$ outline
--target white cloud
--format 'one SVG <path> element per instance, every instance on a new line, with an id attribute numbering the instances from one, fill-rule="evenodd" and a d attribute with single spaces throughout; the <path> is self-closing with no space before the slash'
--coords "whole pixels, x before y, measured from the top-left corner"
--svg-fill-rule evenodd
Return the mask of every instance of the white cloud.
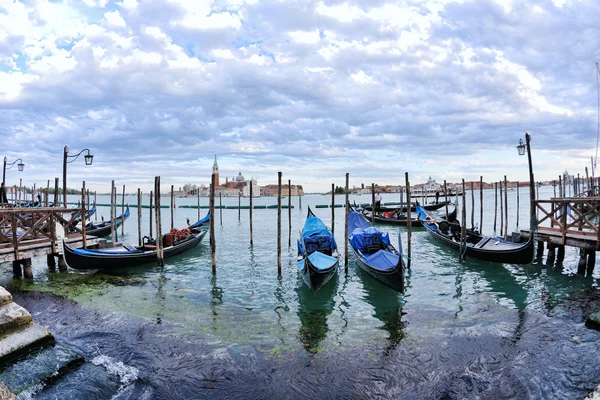
<path id="1" fill-rule="evenodd" d="M 118 11 L 112 11 L 104 14 L 105 19 L 107 23 L 109 26 L 120 27 L 126 27 L 127 24 Z"/>
<path id="2" fill-rule="evenodd" d="M 311 31 L 307 32 L 303 31 L 296 31 L 288 33 L 291 38 L 295 41 L 299 43 L 310 44 L 317 44 L 320 40 L 320 34 L 318 30 L 316 31 Z"/>

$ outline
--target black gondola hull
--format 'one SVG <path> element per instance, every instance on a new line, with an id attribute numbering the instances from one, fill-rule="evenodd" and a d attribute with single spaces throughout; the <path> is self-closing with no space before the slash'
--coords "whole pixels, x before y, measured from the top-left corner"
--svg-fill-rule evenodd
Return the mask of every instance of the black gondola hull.
<path id="1" fill-rule="evenodd" d="M 68 266 L 75 269 L 81 269 L 85 270 L 96 269 L 112 270 L 157 262 L 157 250 L 150 250 L 139 253 L 120 254 L 100 253 L 96 255 L 80 255 L 75 253 L 67 244 L 63 242 L 63 252 L 65 260 Z M 164 247 L 163 254 L 165 259 L 172 256 L 185 252 L 196 247 L 202 240 L 208 231 L 203 230 L 185 240 L 179 241 L 172 246 Z"/>
<path id="2" fill-rule="evenodd" d="M 304 260 L 304 269 L 301 271 L 302 277 L 304 281 L 314 293 L 321 289 L 324 286 L 334 277 L 337 272 L 339 264 L 339 259 L 332 267 L 325 270 L 320 270 L 315 267 L 310 261 L 310 260 L 307 256 Z"/>
<path id="3" fill-rule="evenodd" d="M 404 292 L 404 264 L 401 258 L 399 263 L 393 270 L 387 271 L 383 271 L 373 268 L 364 258 L 360 252 L 359 252 L 350 245 L 357 259 L 360 268 L 375 279 L 389 287 L 399 292 Z"/>

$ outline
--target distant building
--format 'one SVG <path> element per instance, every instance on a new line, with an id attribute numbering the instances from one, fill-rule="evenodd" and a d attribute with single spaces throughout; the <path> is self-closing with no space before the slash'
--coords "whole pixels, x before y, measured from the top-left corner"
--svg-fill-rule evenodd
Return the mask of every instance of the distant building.
<path id="1" fill-rule="evenodd" d="M 260 192 L 262 196 L 278 196 L 278 184 L 272 184 L 261 187 Z M 304 195 L 303 189 L 299 188 L 297 185 L 291 185 L 291 195 L 293 196 Z M 282 183 L 281 188 L 281 192 L 282 196 L 287 196 L 290 190 L 288 185 L 283 185 Z"/>
<path id="2" fill-rule="evenodd" d="M 250 196 L 250 182 L 252 182 L 252 197 L 259 197 L 261 194 L 260 188 L 257 181 L 253 178 L 246 180 L 240 171 L 237 177 L 232 177 L 231 181 L 227 176 L 224 186 L 220 184 L 219 169 L 216 156 L 216 154 L 213 166 L 213 173 L 215 176 L 215 195 L 227 196 L 231 196 L 235 197 L 239 196 L 248 197 Z M 210 186 L 203 185 L 200 189 L 201 196 L 210 196 Z"/>

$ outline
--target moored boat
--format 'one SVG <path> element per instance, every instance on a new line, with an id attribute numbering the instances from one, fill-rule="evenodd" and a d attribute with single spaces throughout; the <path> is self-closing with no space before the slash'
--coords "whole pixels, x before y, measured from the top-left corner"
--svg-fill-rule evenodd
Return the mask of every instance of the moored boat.
<path id="1" fill-rule="evenodd" d="M 466 230 L 466 247 L 464 250 L 464 256 L 473 258 L 484 261 L 515 264 L 527 264 L 532 261 L 534 250 L 533 236 L 532 234 L 527 242 L 515 242 L 496 237 L 486 236 L 472 230 Z M 441 219 L 437 220 L 433 217 L 425 210 L 420 205 L 417 209 L 417 213 L 427 231 L 435 240 L 445 245 L 458 251 L 461 250 L 460 238 L 461 238 L 461 228 L 458 221 L 446 221 Z"/>
<path id="2" fill-rule="evenodd" d="M 307 217 L 301 234 L 301 238 L 297 241 L 298 251 L 297 265 L 300 273 L 304 281 L 314 293 L 330 281 L 333 276 L 337 273 L 337 269 L 339 262 L 339 256 L 334 236 L 331 232 L 318 217 L 316 217 L 309 206 Z"/>
<path id="3" fill-rule="evenodd" d="M 97 222 L 91 222 L 86 225 L 86 235 L 94 236 L 99 237 L 103 237 L 111 234 L 111 220 L 107 221 Z M 121 215 L 115 218 L 115 229 L 121 226 L 126 219 L 130 216 L 129 206 L 127 206 L 125 212 Z"/>
<path id="4" fill-rule="evenodd" d="M 398 251 L 390 242 L 388 233 L 385 233 L 370 225 L 360 213 L 356 212 L 353 208 L 349 208 L 347 217 L 348 221 L 349 242 L 352 249 L 357 258 L 360 268 L 379 281 L 396 290 L 402 292 L 404 289 L 404 275 L 405 265 L 402 259 L 401 246 Z"/>
<path id="5" fill-rule="evenodd" d="M 99 269 L 112 270 L 156 262 L 157 258 L 157 254 L 156 243 L 149 239 L 144 238 L 144 243 L 140 246 L 135 246 L 123 243 L 111 248 L 94 249 L 72 248 L 63 240 L 63 252 L 64 258 L 68 266 L 75 269 Z M 179 230 L 173 230 L 162 237 L 163 245 L 163 255 L 165 259 L 172 256 L 185 252 L 194 248 L 199 244 L 206 235 L 208 231 L 205 226 L 197 229 L 186 228 Z"/>

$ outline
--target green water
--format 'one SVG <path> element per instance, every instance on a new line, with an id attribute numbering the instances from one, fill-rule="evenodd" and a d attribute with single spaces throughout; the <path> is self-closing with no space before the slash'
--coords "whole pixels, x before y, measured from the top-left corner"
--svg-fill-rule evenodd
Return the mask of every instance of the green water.
<path id="1" fill-rule="evenodd" d="M 544 258 L 531 265 L 505 265 L 473 261 L 459 262 L 456 254 L 432 241 L 421 227 L 412 231 L 412 269 L 408 272 L 406 293 L 400 294 L 380 284 L 359 270 L 351 255 L 346 270 L 342 261 L 338 277 L 313 296 L 297 274 L 295 242 L 305 219 L 307 205 L 331 204 L 330 196 L 305 196 L 300 209 L 297 198 L 293 198 L 291 243 L 289 247 L 288 209 L 283 212 L 282 235 L 282 269 L 280 277 L 277 270 L 276 209 L 253 209 L 254 246 L 249 245 L 248 209 L 242 211 L 238 221 L 238 210 L 224 209 L 216 212 L 217 274 L 213 275 L 208 237 L 194 250 L 167 260 L 164 268 L 150 265 L 113 272 L 85 271 L 49 272 L 44 260 L 34 260 L 34 280 L 12 280 L 9 267 L 3 268 L 0 284 L 22 291 L 48 292 L 72 300 L 85 309 L 98 311 L 107 318 L 133 318 L 159 325 L 168 338 L 181 338 L 236 358 L 256 354 L 263 364 L 255 366 L 259 381 L 269 389 L 268 371 L 272 362 L 293 370 L 292 358 L 316 357 L 321 360 L 347 360 L 338 373 L 363 383 L 346 394 L 353 396 L 373 388 L 369 377 L 355 377 L 348 357 L 355 351 L 359 359 L 381 372 L 389 362 L 395 368 L 422 363 L 423 371 L 403 376 L 402 386 L 412 382 L 417 393 L 434 397 L 441 393 L 473 393 L 475 387 L 483 397 L 495 393 L 488 388 L 519 381 L 523 388 L 503 392 L 507 398 L 545 398 L 549 392 L 580 399 L 600 382 L 597 363 L 587 362 L 600 347 L 599 335 L 583 326 L 584 309 L 578 306 L 598 283 L 598 272 L 589 277 L 577 276 L 577 257 L 575 249 L 568 249 L 563 264 L 547 266 Z M 536 389 L 521 381 L 516 372 L 500 384 L 492 371 L 496 368 L 517 370 L 531 378 L 532 368 L 541 367 L 557 371 L 537 376 Z M 463 379 L 475 365 L 485 371 L 469 384 L 472 390 L 455 388 L 450 379 L 455 373 Z M 343 255 L 344 209 L 335 207 L 335 235 Z M 174 227 L 184 227 L 186 219 L 196 220 L 198 211 L 190 208 L 176 208 Z M 485 214 L 483 233 L 491 233 L 493 221 L 493 191 L 486 191 L 484 202 L 491 216 Z M 136 212 L 125 223 L 125 241 L 137 242 Z M 406 250 L 407 236 L 405 227 L 384 226 L 395 244 L 400 233 Z M 516 216 L 515 193 L 509 193 L 509 226 L 515 230 Z M 327 226 L 331 224 L 331 208 L 314 210 Z M 527 221 L 527 193 L 522 191 L 520 222 Z M 382 392 L 387 395 L 410 398 L 406 393 L 393 385 Z M 255 205 L 276 204 L 276 198 L 253 199 Z M 163 211 L 163 230 L 170 230 L 170 211 Z M 143 212 L 142 235 L 147 235 L 149 210 Z M 196 199 L 177 199 L 177 205 L 196 205 Z M 223 198 L 224 205 L 237 205 L 238 198 Z M 459 372 L 449 372 L 449 365 L 467 365 Z M 564 362 L 565 354 L 578 357 L 581 362 Z M 397 195 L 386 194 L 383 201 L 398 201 Z M 98 213 L 108 219 L 109 209 L 100 207 Z M 550 347 L 539 353 L 540 342 Z M 334 202 L 343 204 L 343 196 L 337 196 Z M 364 202 L 365 195 L 350 200 Z M 156 387 L 163 388 L 162 382 L 152 382 Z"/>

